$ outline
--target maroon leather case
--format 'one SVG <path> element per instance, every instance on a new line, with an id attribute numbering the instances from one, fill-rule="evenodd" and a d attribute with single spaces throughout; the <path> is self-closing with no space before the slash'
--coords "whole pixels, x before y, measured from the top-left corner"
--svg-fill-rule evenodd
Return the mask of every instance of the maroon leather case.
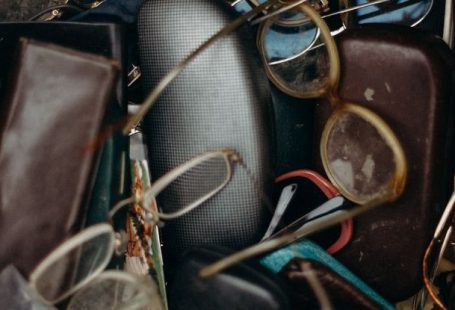
<path id="1" fill-rule="evenodd" d="M 402 300 L 414 294 L 422 285 L 421 265 L 424 251 L 432 235 L 438 215 L 447 198 L 448 191 L 452 184 L 453 171 L 454 93 L 454 55 L 442 40 L 413 29 L 387 25 L 376 25 L 347 31 L 337 39 L 342 64 L 340 90 L 341 98 L 370 108 L 384 119 L 398 136 L 404 149 L 408 165 L 408 176 L 405 191 L 397 202 L 380 207 L 356 218 L 354 222 L 354 234 L 350 243 L 336 255 L 340 261 L 386 298 L 392 301 Z M 319 141 L 320 133 L 330 109 L 328 102 L 321 102 L 316 109 L 316 141 Z M 316 157 L 318 169 L 322 171 L 320 159 Z"/>
<path id="2" fill-rule="evenodd" d="M 9 264 L 14 264 L 24 275 L 28 275 L 40 260 L 61 242 L 70 236 L 80 227 L 85 212 L 86 194 L 95 157 L 95 149 L 86 147 L 97 137 L 107 105 L 110 101 L 115 84 L 117 72 L 117 65 L 109 59 L 49 44 L 21 38 L 14 70 L 5 101 L 1 101 L 0 141 L 0 269 Z"/>

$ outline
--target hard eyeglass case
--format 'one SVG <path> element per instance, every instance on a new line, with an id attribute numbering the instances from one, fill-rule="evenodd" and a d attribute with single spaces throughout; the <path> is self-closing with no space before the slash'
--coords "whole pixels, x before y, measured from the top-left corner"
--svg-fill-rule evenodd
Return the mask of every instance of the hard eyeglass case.
<path id="1" fill-rule="evenodd" d="M 211 246 L 213 247 L 203 247 L 189 251 L 185 256 L 184 262 L 178 267 L 175 278 L 168 286 L 170 305 L 170 309 L 189 309 L 242 309 L 281 310 L 290 309 L 290 302 L 284 282 L 277 276 L 257 263 L 249 262 L 239 264 L 221 273 L 208 278 L 201 278 L 198 274 L 201 268 L 227 255 L 230 251 L 224 248 Z"/>
<path id="2" fill-rule="evenodd" d="M 15 63 L 11 60 L 14 55 L 18 37 L 26 37 L 41 41 L 60 45 L 69 48 L 106 57 L 115 60 L 120 72 L 125 72 L 126 63 L 125 42 L 125 31 L 123 25 L 111 23 L 96 23 L 64 22 L 55 21 L 51 22 L 0 22 L 0 67 L 5 69 L 0 72 L 0 99 L 6 91 L 8 74 L 14 69 Z M 101 148 L 96 161 L 100 165 L 95 165 L 93 185 L 94 189 L 89 202 L 90 207 L 87 216 L 87 225 L 105 220 L 109 208 L 113 206 L 124 194 L 127 185 L 123 184 L 124 163 L 122 157 L 122 152 L 126 152 L 127 141 L 123 135 L 115 133 L 112 137 L 99 143 L 104 145 L 95 146 Z M 118 74 L 115 87 L 115 91 L 111 96 L 103 122 L 107 126 L 115 124 L 126 115 L 126 74 Z"/>
<path id="3" fill-rule="evenodd" d="M 247 26 L 223 38 L 211 46 L 200 55 L 171 83 L 145 117 L 143 129 L 149 151 L 149 158 L 152 182 L 173 168 L 198 154 L 220 148 L 232 148 L 239 152 L 254 177 L 254 182 L 246 170 L 238 166 L 233 172 L 232 178 L 222 190 L 201 206 L 180 218 L 166 222 L 163 228 L 163 251 L 167 261 L 180 259 L 184 250 L 203 245 L 221 245 L 238 249 L 258 241 L 266 229 L 271 213 L 262 200 L 260 192 L 268 192 L 273 183 L 272 164 L 273 134 L 271 124 L 271 97 L 268 82 L 261 68 L 254 42 L 254 37 Z M 194 1 L 174 0 L 145 1 L 139 14 L 138 23 L 140 63 L 143 76 L 144 88 L 147 92 L 151 91 L 161 78 L 192 51 L 232 20 L 233 16 L 225 5 L 219 1 L 203 0 Z M 169 206 L 172 202 L 158 199 L 158 205 Z M 171 198 L 179 200 L 178 193 Z M 162 207 L 165 212 L 175 211 Z"/>
<path id="4" fill-rule="evenodd" d="M 388 25 L 372 25 L 346 31 L 336 39 L 342 63 L 340 90 L 342 100 L 360 103 L 376 112 L 386 121 L 397 135 L 404 149 L 409 169 L 406 188 L 399 200 L 366 213 L 354 219 L 354 234 L 350 243 L 334 256 L 391 302 L 403 300 L 417 292 L 422 286 L 422 259 L 427 243 L 431 238 L 436 220 L 448 196 L 453 177 L 454 135 L 454 55 L 441 39 L 415 29 Z M 328 115 L 329 106 L 328 102 L 321 102 L 316 109 L 316 142 Z M 315 155 L 317 166 L 321 167 L 319 157 Z"/>

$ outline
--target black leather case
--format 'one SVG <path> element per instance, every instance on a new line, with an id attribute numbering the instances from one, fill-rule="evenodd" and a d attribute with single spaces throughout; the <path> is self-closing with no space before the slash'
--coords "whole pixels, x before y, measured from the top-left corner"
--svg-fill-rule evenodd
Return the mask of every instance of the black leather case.
<path id="1" fill-rule="evenodd" d="M 178 268 L 175 277 L 168 286 L 170 309 L 183 309 L 187 310 L 208 309 L 228 310 L 232 309 L 285 310 L 290 308 L 290 302 L 285 284 L 280 278 L 256 263 L 241 263 L 221 273 L 205 279 L 199 277 L 198 273 L 201 268 L 227 255 L 231 251 L 218 247 L 205 247 L 189 251 L 183 262 Z"/>

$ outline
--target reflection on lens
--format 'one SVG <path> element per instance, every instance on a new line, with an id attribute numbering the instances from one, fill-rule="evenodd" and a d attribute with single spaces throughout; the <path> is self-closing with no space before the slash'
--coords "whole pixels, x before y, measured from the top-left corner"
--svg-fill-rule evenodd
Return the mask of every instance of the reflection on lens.
<path id="1" fill-rule="evenodd" d="M 201 203 L 215 194 L 229 181 L 230 175 L 230 165 L 226 157 L 223 153 L 219 152 L 214 155 L 209 157 L 193 166 L 181 174 L 161 191 L 156 197 L 160 206 L 165 213 L 172 213 L 184 210 L 193 205 Z"/>
<path id="2" fill-rule="evenodd" d="M 52 304 L 66 297 L 81 285 L 105 268 L 112 254 L 114 238 L 112 230 L 106 230 L 98 235 L 86 234 L 79 241 L 76 237 L 72 240 L 72 244 L 65 244 L 55 252 L 55 256 L 40 267 L 38 272 L 31 279 L 38 293 L 46 300 Z"/>
<path id="3" fill-rule="evenodd" d="M 140 281 L 146 279 L 141 279 L 125 272 L 115 271 L 110 271 L 102 274 L 80 290 L 73 296 L 67 308 L 69 310 L 80 310 L 103 309 L 109 310 L 114 309 L 133 309 L 156 310 L 161 310 L 162 306 L 159 298 L 156 294 L 156 287 L 152 286 L 152 282 Z"/>
<path id="4" fill-rule="evenodd" d="M 272 82 L 285 92 L 293 96 L 301 98 L 307 97 L 309 93 L 321 91 L 327 88 L 329 81 L 330 63 L 326 46 L 320 34 L 320 29 L 311 21 L 307 19 L 302 19 L 302 13 L 300 13 L 300 25 L 291 25 L 287 26 L 279 24 L 273 21 L 266 21 L 261 27 L 258 42 L 263 60 L 268 75 Z M 298 36 L 298 40 L 293 39 L 289 36 L 285 37 L 282 33 L 290 32 L 294 36 Z M 295 41 L 286 42 L 286 37 Z M 279 45 L 276 40 L 280 40 Z"/>
<path id="5" fill-rule="evenodd" d="M 352 12 L 345 14 L 343 18 L 344 18 L 348 26 L 370 23 L 387 23 L 404 25 L 409 26 L 413 26 L 419 23 L 428 13 L 432 5 L 432 0 L 392 0 L 381 4 L 368 6 Z M 372 1 L 366 0 L 342 0 L 342 7 L 351 7 L 368 3 Z"/>
<path id="6" fill-rule="evenodd" d="M 332 180 L 348 198 L 358 203 L 362 203 L 377 198 L 382 195 L 389 195 L 394 184 L 397 173 L 397 166 L 395 153 L 387 137 L 376 124 L 358 114 L 348 111 L 334 113 L 327 124 L 324 135 L 326 139 L 321 146 L 321 153 L 324 153 L 323 159 L 325 168 Z"/>
<path id="7" fill-rule="evenodd" d="M 304 19 L 304 14 L 290 12 L 280 16 L 281 20 L 270 23 L 265 31 L 263 39 L 264 45 L 265 55 L 269 63 L 279 62 L 300 55 L 313 46 L 317 39 L 319 34 L 318 30 L 312 23 L 306 22 L 293 25 L 293 22 Z"/>

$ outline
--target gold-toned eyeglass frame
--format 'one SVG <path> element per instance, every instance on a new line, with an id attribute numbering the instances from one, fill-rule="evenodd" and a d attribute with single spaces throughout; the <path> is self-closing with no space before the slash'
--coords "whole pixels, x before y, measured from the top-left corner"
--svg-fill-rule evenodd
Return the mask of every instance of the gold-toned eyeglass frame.
<path id="1" fill-rule="evenodd" d="M 29 285 L 37 294 L 41 301 L 48 305 L 53 305 L 58 303 L 86 288 L 87 286 L 91 285 L 92 281 L 96 281 L 105 279 L 116 280 L 134 285 L 142 295 L 133 298 L 130 302 L 131 304 L 140 303 L 159 303 L 160 300 L 155 291 L 145 283 L 151 284 L 155 289 L 156 284 L 151 280 L 147 281 L 138 276 L 130 274 L 124 271 L 104 271 L 115 252 L 116 245 L 119 241 L 111 225 L 106 223 L 102 223 L 88 227 L 77 234 L 60 245 L 41 261 L 37 267 L 31 273 L 29 279 Z M 52 299 L 44 296 L 39 288 L 39 282 L 42 277 L 46 277 L 47 273 L 54 264 L 60 261 L 67 255 L 80 246 L 98 238 L 102 236 L 106 238 L 104 255 L 96 267 L 87 276 Z"/>
<path id="2" fill-rule="evenodd" d="M 423 274 L 423 278 L 426 290 L 432 299 L 439 308 L 444 310 L 448 309 L 439 296 L 432 282 L 438 265 L 443 255 L 443 253 L 452 234 L 455 214 L 455 190 L 454 190 L 439 221 L 432 239 L 425 252 L 422 265 Z M 431 270 L 429 265 L 433 252 L 438 245 L 439 247 L 439 252 L 433 267 Z"/>
<path id="3" fill-rule="evenodd" d="M 196 208 L 215 195 L 225 187 L 232 177 L 232 164 L 239 163 L 243 165 L 243 161 L 239 153 L 232 149 L 223 149 L 203 153 L 193 158 L 171 170 L 154 182 L 148 190 L 140 197 L 133 196 L 119 202 L 110 210 L 109 215 L 111 217 L 122 208 L 133 203 L 140 203 L 143 209 L 148 212 L 150 216 L 144 218 L 154 225 L 161 220 L 171 220 L 182 216 Z M 155 198 L 170 184 L 180 176 L 201 164 L 215 158 L 222 158 L 225 164 L 226 174 L 223 181 L 216 185 L 213 189 L 177 211 L 169 213 L 164 213 L 156 210 L 155 208 L 151 207 L 154 203 Z"/>
<path id="4" fill-rule="evenodd" d="M 329 60 L 331 65 L 327 82 L 318 90 L 305 93 L 305 98 L 318 97 L 324 94 L 328 94 L 332 104 L 335 108 L 335 113 L 340 113 L 345 109 L 354 109 L 353 111 L 369 121 L 373 122 L 374 126 L 380 130 L 381 134 L 386 140 L 389 146 L 395 154 L 396 168 L 394 180 L 390 185 L 390 189 L 367 201 L 362 201 L 361 205 L 345 212 L 329 214 L 323 219 L 314 223 L 309 223 L 306 228 L 254 245 L 224 258 L 212 264 L 201 269 L 199 275 L 203 277 L 210 276 L 223 270 L 241 261 L 270 251 L 283 246 L 297 240 L 351 218 L 368 210 L 383 204 L 397 199 L 403 190 L 406 179 L 407 171 L 407 167 L 403 151 L 398 141 L 393 132 L 381 118 L 371 111 L 356 105 L 345 103 L 341 104 L 334 91 L 338 85 L 340 65 L 337 48 L 328 27 L 317 12 L 307 4 L 303 3 L 297 7 L 303 13 L 320 29 L 321 35 L 327 46 Z M 270 69 L 266 67 L 266 72 L 268 72 L 269 78 L 275 79 Z M 330 130 L 331 125 L 330 119 L 325 131 Z M 325 142 L 328 138 L 323 138 L 321 144 L 321 149 Z M 342 187 L 338 186 L 343 195 L 346 194 Z M 339 180 L 330 180 L 337 186 L 338 182 L 333 182 Z M 282 90 L 287 89 L 286 85 Z M 353 196 L 348 193 L 348 196 Z"/>
<path id="5" fill-rule="evenodd" d="M 257 6 L 252 10 L 245 14 L 236 18 L 230 23 L 216 33 L 181 61 L 159 81 L 155 88 L 151 91 L 142 104 L 140 109 L 128 119 L 128 120 L 122 131 L 124 135 L 128 135 L 133 128 L 139 123 L 154 104 L 165 89 L 192 61 L 215 42 L 225 36 L 231 33 L 244 24 L 248 22 L 255 24 L 253 18 L 260 14 L 266 14 L 262 18 L 258 18 L 262 23 L 262 20 L 273 16 L 273 12 L 295 7 L 303 3 L 308 0 L 297 0 L 293 1 L 277 0 L 270 0 Z"/>
<path id="6" fill-rule="evenodd" d="M 328 27 L 316 11 L 312 10 L 310 6 L 311 14 L 305 11 L 304 14 L 310 18 L 303 22 L 313 22 L 320 31 L 320 35 L 323 40 L 327 53 L 329 68 L 327 78 L 321 86 L 307 91 L 296 90 L 289 85 L 276 74 L 274 72 L 271 65 L 267 61 L 264 39 L 268 28 L 274 23 L 274 19 L 269 19 L 260 25 L 258 37 L 258 45 L 260 53 L 268 78 L 282 91 L 294 97 L 305 99 L 310 98 L 314 98 L 327 97 L 334 110 L 327 121 L 321 136 L 320 148 L 321 158 L 326 172 L 331 182 L 336 185 L 343 195 L 350 200 L 362 205 L 368 201 L 364 198 L 358 197 L 349 192 L 345 186 L 335 177 L 330 168 L 326 145 L 327 146 L 330 133 L 342 113 L 351 113 L 359 116 L 374 126 L 392 151 L 396 167 L 394 176 L 391 183 L 388 186 L 389 193 L 386 194 L 391 201 L 397 199 L 403 191 L 406 182 L 407 168 L 404 152 L 398 139 L 392 130 L 383 119 L 369 109 L 353 103 L 346 102 L 339 98 L 338 93 L 338 89 L 341 67 L 339 55 L 337 47 L 331 35 Z M 304 4 L 294 9 L 298 9 L 309 6 Z"/>

